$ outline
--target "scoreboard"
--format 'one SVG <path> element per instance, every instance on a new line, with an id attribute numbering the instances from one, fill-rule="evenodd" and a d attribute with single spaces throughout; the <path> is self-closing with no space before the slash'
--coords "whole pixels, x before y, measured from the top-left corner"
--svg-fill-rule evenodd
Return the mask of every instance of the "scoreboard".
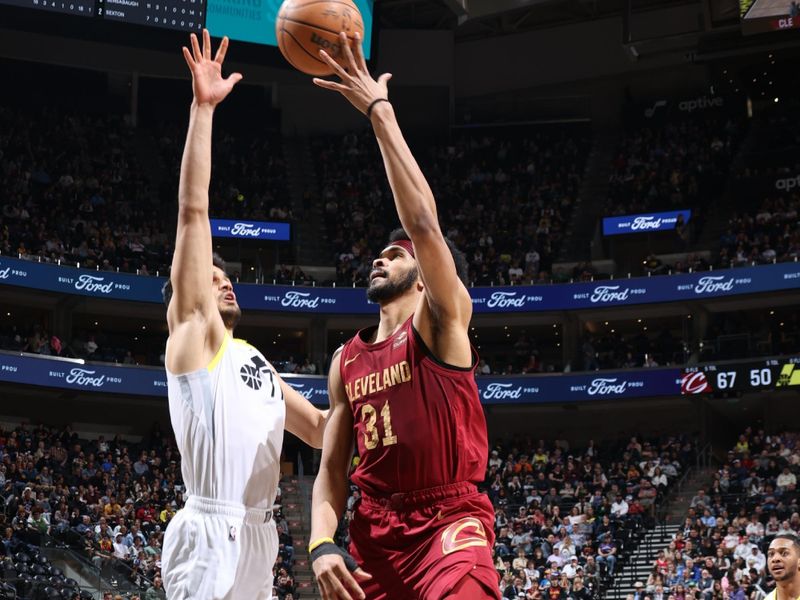
<path id="1" fill-rule="evenodd" d="M 681 383 L 681 394 L 686 395 L 721 392 L 747 392 L 780 389 L 793 389 L 800 392 L 800 356 L 793 357 L 761 359 L 720 363 L 711 363 L 685 368 Z"/>
<path id="2" fill-rule="evenodd" d="M 86 22 L 95 21 L 90 27 L 94 30 L 109 27 L 103 23 L 114 22 L 182 31 L 197 32 L 206 27 L 215 38 L 226 34 L 230 39 L 264 45 L 278 46 L 275 34 L 275 23 L 282 0 L 0 0 L 1 5 L 86 17 Z M 364 24 L 364 34 L 363 47 L 366 59 L 370 57 L 374 0 L 354 0 L 363 18 Z M 70 28 L 65 22 L 64 28 Z"/>
<path id="3" fill-rule="evenodd" d="M 206 6 L 206 0 L 97 0 L 97 13 L 106 19 L 142 25 L 149 25 L 187 31 L 201 31 L 205 22 Z"/>
<path id="4" fill-rule="evenodd" d="M 2 4 L 24 8 L 30 8 L 79 16 L 87 17 L 91 17 L 95 16 L 95 0 L 0 0 L 0 4 Z"/>
<path id="5" fill-rule="evenodd" d="M 119 21 L 136 24 L 157 26 L 186 31 L 200 31 L 205 23 L 205 10 L 206 0 L 0 0 L 0 4 L 99 19 Z"/>

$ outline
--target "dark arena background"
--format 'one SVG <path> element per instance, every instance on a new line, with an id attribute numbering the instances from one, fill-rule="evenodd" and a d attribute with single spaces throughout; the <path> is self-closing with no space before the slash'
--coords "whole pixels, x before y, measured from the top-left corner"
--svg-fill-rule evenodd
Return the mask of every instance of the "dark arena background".
<path id="1" fill-rule="evenodd" d="M 482 487 L 496 508 L 494 557 L 502 596 L 509 599 L 761 600 L 775 587 L 765 565 L 765 549 L 777 532 L 800 531 L 797 480 L 800 463 L 800 43 L 798 4 L 781 0 L 392 0 L 363 1 L 370 70 L 394 74 L 389 90 L 399 121 L 436 197 L 442 229 L 467 256 L 474 313 L 469 333 L 480 356 L 477 378 L 491 443 Z M 236 334 L 259 348 L 302 396 L 327 409 L 327 371 L 335 348 L 378 317 L 365 295 L 371 261 L 398 223 L 377 145 L 365 117 L 288 65 L 274 45 L 275 1 L 246 4 L 223 0 L 0 0 L 0 599 L 167 598 L 159 583 L 162 535 L 184 500 L 180 463 L 170 423 L 163 363 L 167 328 L 161 294 L 175 242 L 178 175 L 192 89 L 180 51 L 191 30 L 232 37 L 226 67 L 245 76 L 216 114 L 210 199 L 215 250 L 225 259 L 244 315 Z M 309 563 L 310 497 L 320 455 L 286 433 L 276 511 L 281 543 L 273 594 L 281 600 L 320 599 Z M 335 541 L 348 543 L 347 510 Z"/>

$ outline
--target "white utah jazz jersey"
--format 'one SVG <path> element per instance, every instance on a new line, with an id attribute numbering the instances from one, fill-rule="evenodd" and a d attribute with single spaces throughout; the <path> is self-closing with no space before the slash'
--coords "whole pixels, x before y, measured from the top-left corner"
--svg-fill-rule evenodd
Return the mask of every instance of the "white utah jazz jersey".
<path id="1" fill-rule="evenodd" d="M 273 369 L 257 349 L 245 342 L 226 335 L 216 356 L 207 368 L 181 375 L 167 374 L 170 416 L 182 462 L 182 473 L 187 496 L 198 496 L 243 505 L 247 507 L 270 509 L 274 501 L 279 480 L 280 457 L 284 432 L 285 406 L 283 395 Z"/>

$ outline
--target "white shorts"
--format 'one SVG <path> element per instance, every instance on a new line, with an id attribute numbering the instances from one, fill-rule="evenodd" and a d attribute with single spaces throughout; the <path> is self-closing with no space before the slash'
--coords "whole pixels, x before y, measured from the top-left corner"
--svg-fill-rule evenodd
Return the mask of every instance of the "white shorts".
<path id="1" fill-rule="evenodd" d="M 162 553 L 162 576 L 168 600 L 270 600 L 273 586 L 273 568 L 278 552 L 278 538 L 271 511 L 249 508 L 206 498 L 192 496 L 187 500 L 185 508 L 177 512 L 165 531 Z"/>

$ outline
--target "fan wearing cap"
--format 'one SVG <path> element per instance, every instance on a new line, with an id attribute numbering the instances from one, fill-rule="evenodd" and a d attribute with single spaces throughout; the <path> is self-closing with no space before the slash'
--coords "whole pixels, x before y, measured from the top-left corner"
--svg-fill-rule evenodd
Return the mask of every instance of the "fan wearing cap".
<path id="1" fill-rule="evenodd" d="M 633 596 L 634 600 L 643 600 L 645 596 L 645 587 L 643 582 L 639 581 L 634 583 L 634 592 Z"/>
<path id="2" fill-rule="evenodd" d="M 402 135 L 388 92 L 389 74 L 372 79 L 357 42 L 354 54 L 343 37 L 346 70 L 322 51 L 321 56 L 340 77 L 340 81 L 313 80 L 318 86 L 339 92 L 369 119 L 378 142 L 402 229 L 393 232 L 373 263 L 366 296 L 379 307 L 379 325 L 361 331 L 334 356 L 328 377 L 331 407 L 324 438 L 320 471 L 314 486 L 310 551 L 313 567 L 324 599 L 377 598 L 411 600 L 421 598 L 480 600 L 499 597 L 498 578 L 492 559 L 494 510 L 487 496 L 478 492 L 475 484 L 482 482 L 489 453 L 486 424 L 474 376 L 478 358 L 467 336 L 473 306 L 465 284 L 466 260 L 442 234 L 433 193 Z M 348 469 L 354 440 L 361 460 L 350 478 L 363 492 L 350 523 L 350 555 L 337 548 L 332 539 L 346 498 Z"/>
<path id="3" fill-rule="evenodd" d="M 566 575 L 568 579 L 572 580 L 577 574 L 578 568 L 579 567 L 578 560 L 578 556 L 572 555 L 562 569 L 562 572 Z"/>

